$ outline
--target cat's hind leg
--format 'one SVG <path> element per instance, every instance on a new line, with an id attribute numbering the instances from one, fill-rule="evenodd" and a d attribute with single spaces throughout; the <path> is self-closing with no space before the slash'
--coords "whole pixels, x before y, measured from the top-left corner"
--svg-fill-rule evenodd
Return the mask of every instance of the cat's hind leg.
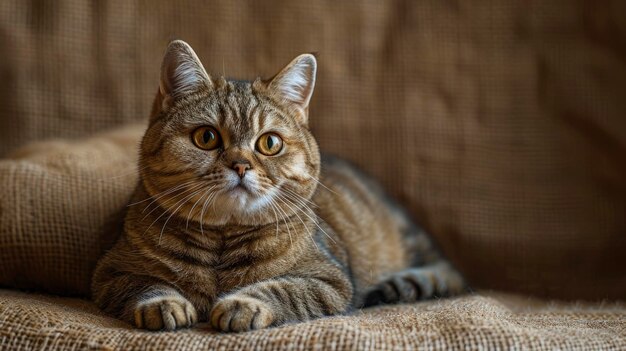
<path id="1" fill-rule="evenodd" d="M 385 304 L 408 303 L 428 299 L 435 297 L 444 297 L 459 294 L 465 290 L 465 284 L 461 275 L 446 260 L 441 260 L 419 267 L 415 267 L 394 273 L 386 278 L 370 290 L 365 296 L 363 303 L 363 307 Z"/>

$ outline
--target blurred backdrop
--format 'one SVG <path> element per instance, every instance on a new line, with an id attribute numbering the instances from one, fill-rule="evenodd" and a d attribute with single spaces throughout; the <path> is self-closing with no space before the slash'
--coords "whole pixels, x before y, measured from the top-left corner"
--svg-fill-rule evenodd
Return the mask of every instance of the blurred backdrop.
<path id="1" fill-rule="evenodd" d="M 190 42 L 211 74 L 246 79 L 270 77 L 300 52 L 317 52 L 320 73 L 310 109 L 311 126 L 323 150 L 348 158 L 378 178 L 436 238 L 443 250 L 477 288 L 492 288 L 563 298 L 622 298 L 626 296 L 626 1 L 547 1 L 483 0 L 467 1 L 166 1 L 2 0 L 0 4 L 0 156 L 25 143 L 50 138 L 86 136 L 127 122 L 146 120 L 158 83 L 160 62 L 167 43 L 174 38 Z"/>

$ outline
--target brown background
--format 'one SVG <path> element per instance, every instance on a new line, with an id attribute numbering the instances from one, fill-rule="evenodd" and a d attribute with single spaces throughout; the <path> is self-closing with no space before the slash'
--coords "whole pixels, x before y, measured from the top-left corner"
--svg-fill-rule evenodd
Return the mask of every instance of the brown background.
<path id="1" fill-rule="evenodd" d="M 192 44 L 209 72 L 240 78 L 269 77 L 298 53 L 317 51 L 320 65 L 317 88 L 310 108 L 312 127 L 324 151 L 342 155 L 369 171 L 425 225 L 474 285 L 569 298 L 623 298 L 626 294 L 626 25 L 626 3 L 622 1 L 265 1 L 261 2 L 229 1 L 39 1 L 5 0 L 0 3 L 0 156 L 27 142 L 53 137 L 85 136 L 126 122 L 146 119 L 157 86 L 160 58 L 169 39 L 179 38 Z"/>

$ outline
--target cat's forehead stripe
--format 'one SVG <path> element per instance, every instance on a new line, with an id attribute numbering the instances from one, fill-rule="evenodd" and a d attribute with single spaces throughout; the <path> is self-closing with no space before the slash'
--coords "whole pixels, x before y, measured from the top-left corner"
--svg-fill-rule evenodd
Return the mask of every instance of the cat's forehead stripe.
<path id="1" fill-rule="evenodd" d="M 274 117 L 273 119 L 274 114 L 269 111 L 265 110 L 259 117 L 260 130 L 267 130 L 270 125 L 273 125 L 272 121 L 273 123 Z"/>
<path id="2" fill-rule="evenodd" d="M 260 130 L 260 115 L 262 111 L 259 107 L 259 102 L 255 98 L 250 100 L 254 100 L 254 103 L 250 110 L 249 116 L 253 123 L 255 132 L 259 132 Z"/>
<path id="3" fill-rule="evenodd" d="M 215 125 L 219 124 L 220 114 L 215 110 L 215 106 L 211 104 L 207 104 L 203 109 L 204 115 L 208 122 L 208 124 Z"/>

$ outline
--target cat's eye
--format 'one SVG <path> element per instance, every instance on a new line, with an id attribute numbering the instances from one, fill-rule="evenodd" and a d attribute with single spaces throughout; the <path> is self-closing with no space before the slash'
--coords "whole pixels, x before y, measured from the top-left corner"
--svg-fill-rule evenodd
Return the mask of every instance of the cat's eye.
<path id="1" fill-rule="evenodd" d="M 220 146 L 221 142 L 219 134 L 214 128 L 207 126 L 197 128 L 193 133 L 192 136 L 193 143 L 199 148 L 205 150 L 212 150 Z"/>
<path id="2" fill-rule="evenodd" d="M 283 146 L 283 141 L 280 136 L 274 133 L 266 133 L 261 136 L 257 141 L 256 147 L 258 151 L 267 156 L 272 156 L 278 154 L 282 150 Z"/>

